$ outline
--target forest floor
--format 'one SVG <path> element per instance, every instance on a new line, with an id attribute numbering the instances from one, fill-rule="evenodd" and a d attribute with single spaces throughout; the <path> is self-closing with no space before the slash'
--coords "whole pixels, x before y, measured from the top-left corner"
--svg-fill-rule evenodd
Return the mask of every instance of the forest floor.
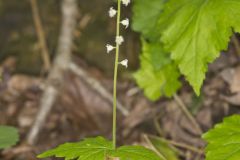
<path id="1" fill-rule="evenodd" d="M 199 159 L 203 159 L 203 153 L 202 149 L 206 143 L 201 139 L 201 133 L 204 133 L 216 123 L 222 121 L 222 117 L 239 112 L 240 100 L 240 78 L 239 55 L 235 54 L 234 47 L 230 46 L 228 53 L 222 53 L 220 57 L 211 65 L 205 83 L 203 87 L 201 96 L 197 97 L 186 83 L 174 98 L 163 98 L 156 102 L 151 102 L 145 98 L 142 92 L 135 84 L 132 80 L 119 80 L 118 85 L 118 98 L 128 112 L 128 115 L 123 115 L 121 111 L 118 112 L 118 144 L 139 144 L 148 145 L 145 139 L 146 135 L 152 135 L 159 136 L 171 141 L 181 152 L 181 157 L 186 160 Z M 0 99 L 0 124 L 6 124 L 15 126 L 19 129 L 21 140 L 16 147 L 3 152 L 0 159 L 8 160 L 13 159 L 21 159 L 36 160 L 36 154 L 62 143 L 69 141 L 77 141 L 85 137 L 101 135 L 111 139 L 112 104 L 89 85 L 80 77 L 70 72 L 66 72 L 64 80 L 64 87 L 62 88 L 54 106 L 37 138 L 38 139 L 34 146 L 30 146 L 25 143 L 26 138 L 38 112 L 39 100 L 44 89 L 43 79 L 38 77 L 34 77 L 24 74 L 12 74 L 6 70 L 1 84 Z M 112 79 L 106 78 L 103 72 L 94 67 L 85 64 L 79 61 L 79 65 L 88 71 L 89 75 L 102 84 L 107 91 L 112 92 Z M 192 114 L 197 124 L 193 123 L 181 108 L 181 104 L 188 108 L 188 112 Z M 14 64 L 14 59 L 10 57 L 4 61 L 2 65 L 6 69 Z"/>

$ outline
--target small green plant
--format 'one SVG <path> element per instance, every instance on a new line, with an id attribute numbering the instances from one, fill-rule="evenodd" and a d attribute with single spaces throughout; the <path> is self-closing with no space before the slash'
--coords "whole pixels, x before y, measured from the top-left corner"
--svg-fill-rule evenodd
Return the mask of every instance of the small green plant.
<path id="1" fill-rule="evenodd" d="M 219 56 L 220 52 L 227 49 L 230 38 L 233 32 L 240 32 L 240 21 L 238 17 L 240 17 L 240 1 L 224 0 L 151 0 L 151 2 L 143 0 L 135 0 L 133 11 L 134 12 L 132 29 L 141 33 L 143 41 L 143 47 L 141 61 L 141 69 L 135 74 L 135 78 L 138 84 L 144 91 L 146 96 L 153 100 L 158 99 L 161 95 L 172 96 L 179 88 L 179 80 L 180 73 L 183 74 L 188 81 L 192 86 L 196 94 L 200 95 L 200 89 L 205 78 L 205 74 L 207 70 L 207 65 L 217 58 Z M 171 67 L 172 72 L 166 71 Z M 150 49 L 146 50 L 146 44 Z M 146 74 L 144 77 L 140 76 Z M 159 83 L 157 84 L 157 79 Z"/>
<path id="2" fill-rule="evenodd" d="M 161 96 L 172 96 L 181 87 L 181 83 L 178 78 L 183 74 L 192 86 L 196 94 L 199 95 L 201 86 L 205 78 L 205 74 L 207 70 L 207 65 L 219 56 L 220 51 L 227 49 L 228 43 L 231 35 L 235 32 L 240 32 L 240 14 L 240 0 L 153 0 L 149 1 L 145 0 L 135 0 L 133 9 L 134 15 L 133 29 L 141 33 L 142 37 L 142 43 L 141 68 L 134 76 L 139 86 L 143 89 L 146 96 L 152 100 L 156 100 Z M 120 64 L 127 67 L 128 59 L 119 62 L 119 47 L 124 42 L 124 38 L 120 35 L 120 24 L 124 25 L 127 29 L 130 20 L 126 19 L 121 20 L 121 3 L 127 6 L 131 0 L 118 0 L 116 11 L 112 6 L 109 11 L 109 17 L 117 17 L 115 46 L 108 44 L 106 46 L 108 54 L 115 49 L 114 85 L 113 88 L 113 114 L 112 141 L 107 140 L 103 137 L 87 138 L 80 142 L 74 143 L 68 143 L 61 145 L 56 148 L 43 153 L 37 157 L 42 158 L 53 156 L 66 158 L 64 159 L 68 160 L 78 159 L 81 160 L 164 160 L 177 159 L 177 153 L 170 149 L 168 145 L 160 139 L 151 139 L 152 146 L 161 146 L 162 150 L 155 152 L 141 146 L 116 146 L 116 126 L 117 108 L 116 110 L 118 65 Z M 240 160 L 240 115 L 235 115 L 224 119 L 224 122 L 215 126 L 215 128 L 204 134 L 202 138 L 208 142 L 206 149 L 206 160 Z M 167 152 L 161 153 L 165 150 Z"/>
<path id="3" fill-rule="evenodd" d="M 234 115 L 224 119 L 223 123 L 218 124 L 212 129 L 203 135 L 203 139 L 205 139 L 208 143 L 207 147 L 206 148 L 206 160 L 239 160 L 240 158 L 240 116 L 238 115 Z"/>
<path id="4" fill-rule="evenodd" d="M 240 32 L 240 0 L 151 0 L 151 2 L 144 0 L 135 0 L 133 10 L 134 15 L 132 28 L 136 31 L 141 33 L 142 41 L 142 53 L 140 58 L 141 64 L 140 70 L 136 72 L 134 76 L 139 86 L 143 89 L 146 96 L 152 100 L 156 100 L 163 96 L 171 97 L 181 86 L 179 78 L 182 73 L 192 86 L 196 94 L 200 95 L 200 89 L 205 78 L 205 74 L 207 70 L 207 65 L 217 58 L 221 51 L 226 50 L 231 37 L 234 32 Z M 206 160 L 240 160 L 240 115 L 235 115 L 224 119 L 224 122 L 215 126 L 216 127 L 202 136 L 208 143 L 206 150 Z"/>
<path id="5" fill-rule="evenodd" d="M 170 57 L 170 53 L 165 50 L 163 44 L 160 40 L 161 35 L 159 30 L 159 26 L 158 22 L 164 8 L 165 0 L 151 0 L 151 2 L 144 0 L 135 0 L 133 7 L 133 22 L 132 26 L 133 30 L 141 33 L 142 38 L 142 53 L 140 57 L 141 68 L 133 75 L 138 85 L 144 90 L 144 94 L 151 100 L 156 100 L 163 96 L 171 97 L 181 87 L 181 83 L 178 79 L 180 75 L 177 64 Z"/>
<path id="6" fill-rule="evenodd" d="M 127 59 L 123 60 L 124 61 L 119 62 L 119 51 L 120 45 L 124 42 L 124 38 L 120 34 L 120 24 L 124 25 L 126 29 L 129 24 L 128 18 L 121 20 L 121 6 L 122 4 L 126 6 L 130 3 L 130 0 L 117 0 L 117 7 L 116 11 L 112 6 L 109 11 L 109 17 L 117 17 L 116 32 L 115 43 L 116 43 L 115 47 L 109 44 L 106 45 L 107 53 L 109 53 L 115 49 L 115 60 L 114 75 L 113 98 L 113 118 L 112 137 L 112 141 L 109 141 L 102 137 L 91 138 L 87 138 L 80 142 L 74 143 L 68 143 L 61 145 L 54 149 L 50 150 L 38 155 L 38 158 L 44 158 L 53 156 L 65 158 L 67 160 L 79 159 L 80 160 L 109 160 L 107 159 L 114 160 L 166 160 L 165 158 L 161 157 L 151 150 L 140 146 L 126 146 L 116 147 L 116 129 L 117 109 L 116 105 L 117 95 L 117 81 L 118 65 L 120 64 L 127 67 L 128 61 Z"/>
<path id="7" fill-rule="evenodd" d="M 16 144 L 19 138 L 18 133 L 18 132 L 15 128 L 7 126 L 0 126 L 0 149 L 4 149 L 12 146 Z"/>

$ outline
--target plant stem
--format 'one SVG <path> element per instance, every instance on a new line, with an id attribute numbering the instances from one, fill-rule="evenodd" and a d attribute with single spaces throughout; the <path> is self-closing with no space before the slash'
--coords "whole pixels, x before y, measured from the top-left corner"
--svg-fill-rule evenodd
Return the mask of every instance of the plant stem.
<path id="1" fill-rule="evenodd" d="M 119 51 L 119 45 L 120 44 L 116 43 L 116 48 L 115 59 L 114 72 L 114 76 L 113 93 L 113 121 L 112 134 L 112 138 L 113 148 L 116 149 L 116 138 L 117 116 L 117 98 L 117 83 L 118 67 Z M 120 23 L 121 7 L 121 0 L 118 0 L 117 11 L 118 11 L 117 14 L 116 32 L 116 36 L 117 38 L 120 34 Z"/>

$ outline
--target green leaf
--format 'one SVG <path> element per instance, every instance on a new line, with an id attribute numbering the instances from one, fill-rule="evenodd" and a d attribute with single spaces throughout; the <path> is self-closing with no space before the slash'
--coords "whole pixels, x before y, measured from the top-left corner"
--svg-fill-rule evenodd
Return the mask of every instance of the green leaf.
<path id="1" fill-rule="evenodd" d="M 107 140 L 102 137 L 99 137 L 95 138 L 87 138 L 84 140 L 80 142 L 74 143 L 68 143 L 61 145 L 55 149 L 50 150 L 38 155 L 38 158 L 44 158 L 53 156 L 63 158 L 65 158 L 65 160 L 76 160 L 74 159 L 81 160 L 105 160 L 113 158 L 120 158 L 120 160 L 162 160 L 156 153 L 151 150 L 145 148 L 140 146 L 124 146 L 114 150 L 112 146 L 112 142 Z"/>
<path id="2" fill-rule="evenodd" d="M 84 140 L 80 142 L 76 143 L 68 143 L 61 145 L 55 149 L 50 150 L 38 155 L 38 158 L 44 158 L 53 156 L 58 157 L 63 157 L 67 160 L 79 159 L 80 160 L 105 160 L 110 151 L 112 151 L 112 142 L 109 141 L 101 137 L 96 137 L 98 138 L 87 138 Z"/>
<path id="3" fill-rule="evenodd" d="M 153 146 L 154 146 L 159 153 L 164 156 L 166 160 L 179 160 L 178 157 L 178 152 L 176 148 L 170 145 L 169 145 L 167 141 L 159 137 L 151 136 L 148 137 Z"/>
<path id="4" fill-rule="evenodd" d="M 136 80 L 138 85 L 143 89 L 145 94 L 149 99 L 153 100 L 157 100 L 159 97 L 164 96 L 170 97 L 179 89 L 181 85 L 178 79 L 180 75 L 176 65 L 170 58 L 169 54 L 163 50 L 163 46 L 159 43 L 160 32 L 158 26 L 157 28 L 157 23 L 163 8 L 164 4 L 166 0 L 152 0 L 151 2 L 144 0 L 135 0 L 133 8 L 133 21 L 132 28 L 136 31 L 141 32 L 143 39 L 147 39 L 148 43 L 143 40 L 142 54 L 140 58 L 141 64 L 141 69 L 133 75 Z"/>
<path id="5" fill-rule="evenodd" d="M 218 124 L 212 129 L 203 135 L 203 137 L 208 143 L 207 147 L 206 148 L 206 160 L 239 160 L 240 154 L 240 116 L 238 115 L 233 115 L 235 116 L 228 117 L 224 119 L 223 123 L 219 124 Z"/>
<path id="6" fill-rule="evenodd" d="M 151 0 L 151 2 L 150 2 L 146 0 L 136 0 L 134 1 L 133 12 L 133 21 L 132 26 L 133 30 L 138 31 L 136 32 L 141 32 L 145 38 L 152 39 L 154 39 L 159 38 L 160 34 L 158 31 L 156 26 L 161 12 L 163 8 L 163 3 L 164 5 L 165 0 Z"/>
<path id="7" fill-rule="evenodd" d="M 0 149 L 7 148 L 16 144 L 19 138 L 18 136 L 18 132 L 17 129 L 13 128 L 14 127 L 4 126 L 0 126 Z"/>
<path id="8" fill-rule="evenodd" d="M 121 160 L 165 160 L 161 158 L 155 153 L 155 152 L 151 150 L 141 146 L 123 146 L 119 148 L 112 154 L 113 157 L 117 157 Z"/>
<path id="9" fill-rule="evenodd" d="M 181 72 L 186 76 L 186 78 L 194 88 L 195 92 L 199 95 L 201 86 L 205 77 L 205 73 L 207 70 L 207 64 L 211 62 L 219 56 L 220 51 L 224 50 L 228 47 L 229 38 L 232 34 L 232 29 L 238 32 L 240 31 L 240 0 L 169 0 L 165 5 L 164 10 L 159 19 L 159 29 L 162 34 L 162 41 L 166 47 L 167 51 L 171 53 L 171 58 L 177 62 Z"/>
<path id="10" fill-rule="evenodd" d="M 180 75 L 178 71 L 177 66 L 170 60 L 169 55 L 163 51 L 161 44 L 157 43 L 148 43 L 143 41 L 143 48 L 142 50 L 143 52 L 140 58 L 141 63 L 141 67 L 140 70 L 135 73 L 134 76 L 135 79 L 140 88 L 144 89 L 144 93 L 149 99 L 153 100 L 157 100 L 160 96 L 164 95 L 168 97 L 172 96 L 179 88 L 181 84 L 178 79 Z"/>

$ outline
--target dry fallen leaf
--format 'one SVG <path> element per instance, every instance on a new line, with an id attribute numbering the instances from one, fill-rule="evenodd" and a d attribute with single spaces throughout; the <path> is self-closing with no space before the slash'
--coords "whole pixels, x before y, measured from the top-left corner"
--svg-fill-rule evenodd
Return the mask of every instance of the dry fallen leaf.
<path id="1" fill-rule="evenodd" d="M 235 68 L 231 68 L 225 69 L 226 70 L 222 71 L 221 76 L 225 82 L 227 82 L 229 84 L 230 90 L 233 94 L 234 93 L 240 92 L 240 66 L 239 66 Z"/>

